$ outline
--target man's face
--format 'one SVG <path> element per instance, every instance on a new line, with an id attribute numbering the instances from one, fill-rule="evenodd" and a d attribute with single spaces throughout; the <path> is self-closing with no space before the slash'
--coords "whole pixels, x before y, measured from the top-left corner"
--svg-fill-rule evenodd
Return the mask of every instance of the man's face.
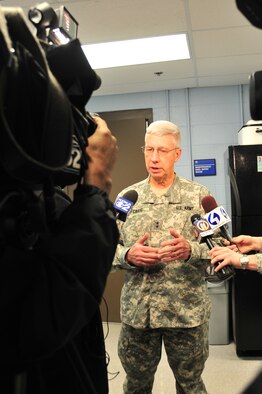
<path id="1" fill-rule="evenodd" d="M 177 147 L 177 143 L 176 139 L 173 135 L 169 134 L 161 136 L 148 134 L 150 135 L 146 135 L 145 146 L 145 162 L 147 170 L 149 174 L 154 180 L 159 181 L 173 177 L 174 171 L 174 165 L 176 161 L 180 158 L 181 154 L 181 149 Z"/>

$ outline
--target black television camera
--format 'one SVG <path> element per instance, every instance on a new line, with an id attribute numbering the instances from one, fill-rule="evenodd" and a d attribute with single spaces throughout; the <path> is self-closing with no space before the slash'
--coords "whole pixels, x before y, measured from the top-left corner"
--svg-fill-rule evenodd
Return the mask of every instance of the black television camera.
<path id="1" fill-rule="evenodd" d="M 29 17 L 37 30 L 37 37 L 32 33 L 32 29 L 21 8 L 0 7 L 0 213 L 0 248 L 9 242 L 21 242 L 23 247 L 32 248 L 39 232 L 45 231 L 49 224 L 61 211 L 61 199 L 56 189 L 57 184 L 62 187 L 76 183 L 81 184 L 88 165 L 88 157 L 86 153 L 87 139 L 95 130 L 96 126 L 90 114 L 84 109 L 94 90 L 99 88 L 101 80 L 91 67 L 82 50 L 80 42 L 76 37 L 77 23 L 73 26 L 68 21 L 70 14 L 63 6 L 55 12 L 46 1 L 29 10 Z M 60 26 L 69 39 L 67 44 L 59 46 L 53 30 Z M 44 16 L 52 17 L 48 23 Z M 70 37 L 72 30 L 75 35 Z"/>
<path id="2" fill-rule="evenodd" d="M 250 108 L 251 118 L 254 120 L 262 120 L 262 70 L 253 72 L 250 76 L 249 86 L 250 104 Z M 262 4 L 261 0 L 236 0 L 236 4 L 238 8 L 241 12 L 251 23 L 253 25 L 258 28 L 262 29 Z"/>
<path id="3" fill-rule="evenodd" d="M 91 67 L 82 50 L 79 40 L 75 37 L 71 38 L 67 44 L 58 46 L 54 31 L 61 30 L 66 33 L 69 39 L 69 31 L 77 32 L 77 28 L 71 28 L 71 24 L 62 22 L 66 19 L 78 23 L 72 18 L 67 18 L 70 14 L 63 6 L 56 12 L 45 2 L 29 10 L 29 17 L 37 28 L 38 42 L 31 33 L 21 10 L 17 8 L 2 8 L 2 24 L 0 42 L 5 59 L 1 66 L 2 70 L 1 99 L 3 106 L 1 117 L 2 126 L 10 145 L 9 149 L 2 145 L 2 164 L 7 174 L 27 183 L 38 183 L 48 172 L 52 173 L 57 183 L 63 186 L 76 183 L 81 177 L 87 165 L 87 158 L 85 152 L 87 137 L 95 131 L 95 125 L 89 113 L 85 111 L 85 106 L 92 94 L 101 85 L 101 80 Z M 63 26 L 69 26 L 68 32 Z M 7 80 L 3 82 L 4 74 Z"/>

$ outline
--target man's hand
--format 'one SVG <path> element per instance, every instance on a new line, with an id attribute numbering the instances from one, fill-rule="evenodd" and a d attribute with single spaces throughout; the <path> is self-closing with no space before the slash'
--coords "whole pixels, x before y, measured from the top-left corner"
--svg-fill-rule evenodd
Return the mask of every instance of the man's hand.
<path id="1" fill-rule="evenodd" d="M 145 232 L 144 236 L 137 240 L 135 244 L 131 247 L 127 253 L 126 258 L 128 262 L 133 264 L 134 265 L 142 267 L 152 267 L 159 263 L 160 262 L 160 258 L 158 252 L 159 249 L 157 248 L 144 245 L 145 241 L 149 238 L 149 234 Z"/>
<path id="2" fill-rule="evenodd" d="M 159 250 L 159 255 L 161 259 L 161 261 L 168 262 L 179 259 L 186 260 L 190 257 L 191 253 L 191 248 L 189 242 L 181 235 L 175 230 L 170 230 L 170 233 L 173 238 L 168 240 L 161 243 L 161 247 Z"/>
<path id="3" fill-rule="evenodd" d="M 95 132 L 92 136 L 88 138 L 88 146 L 86 151 L 90 159 L 88 169 L 85 176 L 85 182 L 91 184 L 100 188 L 105 191 L 109 194 L 111 190 L 112 184 L 112 171 L 114 164 L 116 160 L 116 155 L 118 150 L 116 138 L 112 134 L 107 125 L 105 121 L 99 117 L 95 116 L 93 118 L 97 125 L 97 128 Z"/>

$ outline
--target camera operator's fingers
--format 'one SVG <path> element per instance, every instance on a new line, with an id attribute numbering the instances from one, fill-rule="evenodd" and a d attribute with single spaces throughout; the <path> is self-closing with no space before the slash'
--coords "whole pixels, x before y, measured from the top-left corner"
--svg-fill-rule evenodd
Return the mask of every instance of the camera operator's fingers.
<path id="1" fill-rule="evenodd" d="M 92 116 L 93 119 L 97 125 L 97 129 L 99 128 L 104 129 L 110 132 L 110 131 L 106 122 L 106 121 L 99 116 Z"/>
<path id="2" fill-rule="evenodd" d="M 116 159 L 118 149 L 117 144 L 117 140 L 112 134 L 108 127 L 106 122 L 102 118 L 94 116 L 94 119 L 97 125 L 97 128 L 94 134 L 88 138 L 88 142 L 87 153 L 90 159 L 89 165 L 86 176 L 86 181 L 95 185 L 103 189 L 109 193 L 111 189 L 112 185 L 111 173 Z"/>
<path id="3" fill-rule="evenodd" d="M 96 159 L 100 157 L 101 159 L 106 160 L 107 168 L 111 170 L 116 160 L 117 150 L 118 152 L 117 142 L 116 138 L 113 136 L 106 123 L 100 117 L 97 123 L 97 128 L 94 134 L 88 139 L 88 143 L 87 152 L 91 160 Z"/>

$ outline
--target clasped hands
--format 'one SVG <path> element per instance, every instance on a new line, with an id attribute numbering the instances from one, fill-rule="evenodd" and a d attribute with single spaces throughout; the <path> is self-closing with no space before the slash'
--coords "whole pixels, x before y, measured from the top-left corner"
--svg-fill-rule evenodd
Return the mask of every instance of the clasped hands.
<path id="1" fill-rule="evenodd" d="M 136 242 L 128 251 L 126 257 L 127 261 L 133 265 L 141 267 L 152 267 L 160 263 L 167 263 L 176 260 L 180 259 L 185 260 L 190 257 L 191 249 L 189 242 L 181 235 L 175 230 L 170 230 L 170 234 L 172 238 L 162 242 L 159 247 L 146 246 L 146 243 L 149 238 L 149 234 L 146 233 L 139 239 Z"/>

